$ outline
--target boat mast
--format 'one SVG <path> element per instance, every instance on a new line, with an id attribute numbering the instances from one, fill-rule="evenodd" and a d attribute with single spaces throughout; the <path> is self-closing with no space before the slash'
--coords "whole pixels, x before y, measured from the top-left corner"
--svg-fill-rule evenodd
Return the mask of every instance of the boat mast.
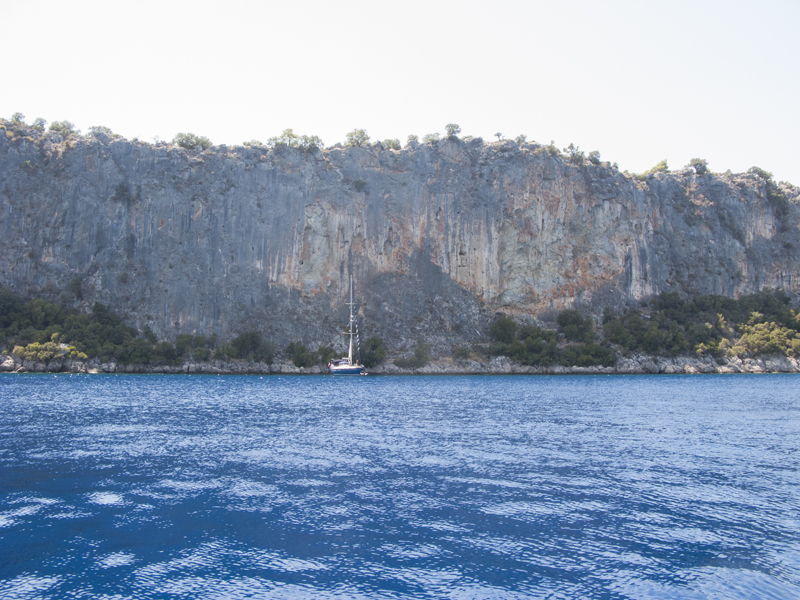
<path id="1" fill-rule="evenodd" d="M 350 308 L 350 337 L 349 344 L 348 361 L 350 365 L 353 365 L 353 323 L 354 319 L 353 310 L 353 287 L 352 274 L 350 277 L 350 300 L 349 304 Z"/>

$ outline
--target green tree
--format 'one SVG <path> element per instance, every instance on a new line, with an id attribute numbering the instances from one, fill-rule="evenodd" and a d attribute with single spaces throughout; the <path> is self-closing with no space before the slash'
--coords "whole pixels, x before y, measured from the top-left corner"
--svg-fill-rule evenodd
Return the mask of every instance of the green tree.
<path id="1" fill-rule="evenodd" d="M 446 133 L 447 139 L 456 139 L 458 134 L 461 133 L 461 128 L 458 124 L 450 123 L 445 126 Z"/>
<path id="2" fill-rule="evenodd" d="M 524 134 L 519 134 L 515 139 L 515 143 L 519 146 L 521 146 L 527 142 L 527 136 Z"/>
<path id="3" fill-rule="evenodd" d="M 592 320 L 588 315 L 585 319 L 577 310 L 568 309 L 561 312 L 557 317 L 557 323 L 561 332 L 564 333 L 565 337 L 568 341 L 590 343 L 594 341 L 593 324 Z"/>
<path id="4" fill-rule="evenodd" d="M 516 324 L 512 318 L 506 315 L 499 315 L 490 328 L 490 336 L 495 340 L 504 344 L 512 344 L 515 338 Z"/>
<path id="5" fill-rule="evenodd" d="M 640 174 L 636 175 L 636 178 L 642 181 L 646 180 L 649 176 L 659 172 L 669 173 L 669 169 L 666 158 L 655 165 L 655 166 L 648 170 Z"/>
<path id="6" fill-rule="evenodd" d="M 407 144 L 416 143 L 420 142 L 418 136 L 414 134 L 411 134 L 407 136 Z"/>
<path id="7" fill-rule="evenodd" d="M 323 142 L 318 136 L 314 135 L 311 136 L 303 135 L 300 138 L 298 145 L 301 149 L 308 151 L 319 149 L 323 147 Z"/>
<path id="8" fill-rule="evenodd" d="M 430 359 L 430 347 L 423 339 L 419 338 L 417 342 L 413 357 L 409 358 L 400 358 L 394 360 L 394 364 L 402 368 L 416 368 L 424 366 Z"/>
<path id="9" fill-rule="evenodd" d="M 278 136 L 269 138 L 268 145 L 272 147 L 281 147 L 285 146 L 292 147 L 296 147 L 298 144 L 300 136 L 294 133 L 293 128 L 287 128 Z"/>
<path id="10" fill-rule="evenodd" d="M 80 133 L 80 130 L 76 129 L 73 123 L 65 120 L 63 121 L 56 121 L 50 124 L 48 130 L 58 134 L 65 139 Z"/>
<path id="11" fill-rule="evenodd" d="M 708 164 L 706 160 L 698 158 L 692 158 L 690 161 L 689 166 L 693 168 L 696 174 L 701 175 L 708 173 Z"/>
<path id="12" fill-rule="evenodd" d="M 111 129 L 105 126 L 91 126 L 89 129 L 89 135 L 95 137 L 100 134 L 102 134 L 110 137 L 114 137 L 115 135 Z"/>
<path id="13" fill-rule="evenodd" d="M 47 125 L 47 121 L 41 117 L 37 117 L 34 121 L 31 127 L 35 130 L 41 132 L 45 131 L 45 126 Z"/>
<path id="14" fill-rule="evenodd" d="M 666 158 L 658 163 L 652 168 L 648 171 L 651 173 L 661 172 L 666 173 L 670 172 Z"/>
<path id="15" fill-rule="evenodd" d="M 189 150 L 193 150 L 199 148 L 204 151 L 208 149 L 213 145 L 210 139 L 204 136 L 199 136 L 192 133 L 179 133 L 173 138 L 172 143 L 177 145 L 182 148 Z"/>
<path id="16" fill-rule="evenodd" d="M 11 117 L 11 122 L 18 125 L 24 125 L 25 123 L 25 116 L 23 113 L 19 112 L 15 112 Z"/>
<path id="17" fill-rule="evenodd" d="M 748 169 L 747 173 L 756 175 L 757 176 L 768 181 L 771 181 L 773 176 L 772 173 L 769 172 L 756 166 L 754 166 Z"/>
<path id="18" fill-rule="evenodd" d="M 568 158 L 573 164 L 582 165 L 585 161 L 585 155 L 583 151 L 580 151 L 579 147 L 574 145 L 573 143 L 570 143 L 568 147 L 563 150 L 568 154 Z"/>
<path id="19" fill-rule="evenodd" d="M 261 337 L 259 333 L 255 331 L 250 331 L 241 334 L 234 338 L 230 344 L 234 351 L 234 357 L 242 359 L 248 358 L 249 355 L 256 353 L 261 343 Z"/>
<path id="20" fill-rule="evenodd" d="M 436 133 L 431 133 L 424 135 L 422 141 L 426 144 L 431 144 L 437 142 L 440 138 L 440 134 Z"/>
<path id="21" fill-rule="evenodd" d="M 346 145 L 350 147 L 360 147 L 365 146 L 370 142 L 370 138 L 365 129 L 355 129 L 347 134 L 346 135 Z"/>
<path id="22" fill-rule="evenodd" d="M 425 365 L 430 359 L 430 346 L 426 343 L 421 338 L 417 340 L 417 344 L 414 356 L 416 361 L 419 366 Z"/>
<path id="23" fill-rule="evenodd" d="M 387 139 L 382 142 L 382 146 L 386 149 L 393 150 L 401 150 L 401 145 L 399 139 Z"/>
<path id="24" fill-rule="evenodd" d="M 326 365 L 337 355 L 336 351 L 331 347 L 324 346 L 320 346 L 317 351 L 318 360 L 321 364 Z"/>
<path id="25" fill-rule="evenodd" d="M 263 340 L 259 345 L 254 355 L 255 359 L 268 364 L 272 364 L 274 359 L 275 351 L 275 345 L 270 341 Z"/>
<path id="26" fill-rule="evenodd" d="M 77 300 L 82 300 L 82 282 L 80 278 L 76 276 L 70 282 L 68 286 L 69 291 L 74 295 Z"/>
<path id="27" fill-rule="evenodd" d="M 468 360 L 471 358 L 472 354 L 471 350 L 467 347 L 462 347 L 454 348 L 452 356 L 454 360 L 459 361 Z"/>
<path id="28" fill-rule="evenodd" d="M 386 353 L 383 340 L 378 336 L 373 336 L 366 340 L 361 352 L 361 361 L 364 366 L 368 368 L 374 367 L 384 361 L 386 357 Z"/>
<path id="29" fill-rule="evenodd" d="M 588 157 L 589 161 L 594 165 L 600 165 L 601 163 L 600 152 L 596 150 L 594 150 L 589 152 Z"/>
<path id="30" fill-rule="evenodd" d="M 157 338 L 155 334 L 152 330 L 149 325 L 144 327 L 142 334 L 146 340 L 147 340 L 152 344 L 156 344 Z"/>
<path id="31" fill-rule="evenodd" d="M 290 128 L 286 128 L 280 136 L 270 138 L 267 145 L 274 148 L 287 147 L 298 148 L 307 151 L 312 151 L 323 146 L 322 140 L 317 136 L 298 135 Z M 261 143 L 254 140 L 255 141 L 245 145 L 256 145 Z"/>
<path id="32" fill-rule="evenodd" d="M 286 349 L 286 352 L 290 357 L 295 366 L 300 367 L 311 367 L 315 362 L 315 358 L 313 354 L 309 352 L 302 342 L 296 341 L 289 343 Z"/>

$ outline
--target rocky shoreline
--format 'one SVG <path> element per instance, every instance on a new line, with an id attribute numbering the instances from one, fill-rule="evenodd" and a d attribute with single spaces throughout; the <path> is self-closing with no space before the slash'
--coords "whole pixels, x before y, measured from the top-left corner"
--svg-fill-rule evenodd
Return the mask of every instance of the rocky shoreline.
<path id="1" fill-rule="evenodd" d="M 670 358 L 634 355 L 620 358 L 615 367 L 543 366 L 534 367 L 522 365 L 502 356 L 487 361 L 439 359 L 418 368 L 400 368 L 388 360 L 368 370 L 371 375 L 458 375 L 479 374 L 483 375 L 518 374 L 564 375 L 577 374 L 686 374 L 761 373 L 800 373 L 800 360 L 780 355 L 774 355 L 749 358 L 678 357 Z M 199 362 L 188 361 L 180 365 L 125 365 L 114 362 L 104 363 L 98 360 L 57 359 L 46 363 L 24 360 L 11 355 L 0 357 L 0 372 L 27 373 L 66 373 L 177 374 L 276 375 L 312 375 L 327 374 L 329 369 L 320 365 L 300 369 L 288 361 L 271 364 L 250 362 L 242 360 L 214 360 Z"/>

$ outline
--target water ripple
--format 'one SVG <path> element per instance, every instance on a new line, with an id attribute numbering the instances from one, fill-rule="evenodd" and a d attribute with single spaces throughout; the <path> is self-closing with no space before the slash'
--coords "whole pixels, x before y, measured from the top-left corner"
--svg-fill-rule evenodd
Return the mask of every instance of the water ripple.
<path id="1" fill-rule="evenodd" d="M 426 377 L 338 379 L 311 377 L 1 376 L 7 380 L 0 403 L 0 598 L 371 598 L 386 599 L 549 598 L 800 598 L 800 453 L 796 441 L 800 423 L 800 378 L 795 376 L 687 377 Z"/>

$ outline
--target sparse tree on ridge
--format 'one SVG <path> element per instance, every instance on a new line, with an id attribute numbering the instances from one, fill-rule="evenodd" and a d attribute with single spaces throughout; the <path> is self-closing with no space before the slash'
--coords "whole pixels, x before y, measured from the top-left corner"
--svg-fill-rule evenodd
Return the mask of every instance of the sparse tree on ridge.
<path id="1" fill-rule="evenodd" d="M 311 136 L 295 134 L 292 128 L 288 128 L 283 131 L 281 135 L 269 139 L 267 145 L 274 148 L 285 147 L 299 148 L 305 151 L 314 150 L 323 146 L 322 140 L 317 136 Z M 256 140 L 252 140 L 244 145 L 257 146 L 263 145 Z"/>
<path id="2" fill-rule="evenodd" d="M 698 158 L 694 158 L 690 160 L 689 166 L 693 168 L 696 174 L 700 175 L 704 174 L 708 172 L 708 164 L 706 160 Z"/>
<path id="3" fill-rule="evenodd" d="M 572 142 L 568 147 L 563 150 L 569 154 L 569 159 L 573 164 L 582 165 L 585 160 L 585 156 L 584 152 L 580 151 L 579 146 L 575 146 Z"/>
<path id="4" fill-rule="evenodd" d="M 370 138 L 365 129 L 355 129 L 346 135 L 346 145 L 350 147 L 360 147 L 365 146 L 370 142 Z"/>
<path id="5" fill-rule="evenodd" d="M 204 136 L 199 136 L 192 133 L 179 133 L 173 138 L 173 143 L 184 149 L 191 150 L 198 148 L 206 150 L 212 146 L 212 143 L 210 139 Z"/>
<path id="6" fill-rule="evenodd" d="M 48 130 L 56 133 L 60 135 L 65 138 L 80 134 L 80 130 L 76 129 L 73 123 L 65 120 L 63 121 L 56 121 L 50 124 Z"/>
<path id="7" fill-rule="evenodd" d="M 90 126 L 89 129 L 89 134 L 93 136 L 97 136 L 99 134 L 103 134 L 110 137 L 116 136 L 111 129 L 105 126 Z"/>
<path id="8" fill-rule="evenodd" d="M 450 123 L 445 126 L 447 137 L 450 139 L 456 139 L 458 134 L 461 133 L 461 129 L 459 125 L 452 123 Z"/>
<path id="9" fill-rule="evenodd" d="M 773 174 L 757 166 L 754 166 L 748 169 L 747 173 L 756 175 L 768 181 L 772 181 Z"/>

